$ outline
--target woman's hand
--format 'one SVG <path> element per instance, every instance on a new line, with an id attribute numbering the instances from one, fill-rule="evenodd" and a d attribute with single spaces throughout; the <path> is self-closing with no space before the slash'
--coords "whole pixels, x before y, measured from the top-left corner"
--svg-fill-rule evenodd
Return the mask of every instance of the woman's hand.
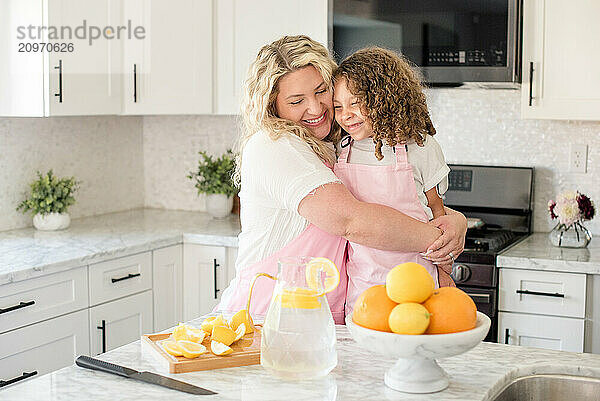
<path id="1" fill-rule="evenodd" d="M 439 217 L 428 223 L 442 230 L 443 234 L 428 247 L 427 251 L 423 256 L 427 259 L 437 264 L 445 264 L 452 263 L 464 249 L 465 240 L 465 236 L 467 229 L 467 221 L 464 215 L 451 209 L 446 208 L 447 215 Z"/>

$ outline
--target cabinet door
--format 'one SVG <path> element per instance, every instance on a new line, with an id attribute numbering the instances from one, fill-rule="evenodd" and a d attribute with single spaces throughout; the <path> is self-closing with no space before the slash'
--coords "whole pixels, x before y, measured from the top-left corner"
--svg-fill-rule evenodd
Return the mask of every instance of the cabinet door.
<path id="1" fill-rule="evenodd" d="M 107 303 L 89 309 L 90 319 L 90 350 L 92 355 L 97 355 L 139 339 L 142 334 L 147 334 L 152 332 L 153 323 L 152 298 L 152 291 L 149 290 L 143 293 L 131 296 Z"/>
<path id="2" fill-rule="evenodd" d="M 76 356 L 89 353 L 88 310 L 83 310 L 45 321 L 0 335 L 0 381 L 10 381 L 18 378 L 37 377 L 61 368 L 72 365 Z"/>
<path id="3" fill-rule="evenodd" d="M 227 264 L 226 281 L 223 289 L 228 288 L 229 284 L 234 278 L 236 274 L 236 262 L 238 254 L 238 248 L 234 247 L 228 247 L 227 250 L 227 260 L 228 258 Z"/>
<path id="4" fill-rule="evenodd" d="M 184 320 L 189 320 L 210 312 L 218 304 L 224 285 L 227 280 L 227 268 L 226 247 L 197 245 L 195 244 L 184 244 L 184 253 L 183 316 Z"/>
<path id="5" fill-rule="evenodd" d="M 134 26 L 143 26 L 146 37 L 142 40 L 129 40 L 124 43 L 123 63 L 124 79 L 123 96 L 124 114 L 207 114 L 212 112 L 212 59 L 212 0 L 125 0 L 123 12 L 125 21 L 131 21 Z"/>
<path id="6" fill-rule="evenodd" d="M 307 35 L 327 46 L 327 34 L 328 0 L 289 0 L 285 1 L 273 0 L 219 0 L 215 5 L 215 21 L 216 25 L 215 50 L 216 55 L 215 74 L 216 89 L 215 94 L 216 114 L 239 114 L 240 96 L 250 63 L 254 60 L 261 47 L 285 35 L 293 35 L 302 34 Z"/>
<path id="7" fill-rule="evenodd" d="M 18 51 L 24 49 L 24 44 L 33 42 L 28 38 L 27 30 L 21 30 L 22 34 L 17 31 L 18 27 L 37 26 L 43 25 L 43 12 L 41 0 L 1 0 L 0 5 L 0 53 L 2 57 L 0 64 L 0 116 L 44 116 L 44 54 L 39 52 Z"/>
<path id="8" fill-rule="evenodd" d="M 72 43 L 73 51 L 54 51 L 45 53 L 48 57 L 48 75 L 45 107 L 47 115 L 55 116 L 62 115 L 88 115 L 121 114 L 121 40 L 116 37 L 119 26 L 123 25 L 121 0 L 48 0 L 47 15 L 48 26 L 70 28 L 73 37 L 69 38 L 69 30 L 65 29 L 61 39 L 47 38 L 52 43 L 56 43 L 62 47 Z M 75 35 L 86 38 L 79 40 Z M 121 30 L 120 35 L 126 35 Z"/>
<path id="9" fill-rule="evenodd" d="M 583 352 L 584 340 L 584 319 L 579 319 L 560 317 L 546 316 L 517 313 L 499 312 L 498 316 L 499 334 L 499 342 L 501 343 L 539 348 L 576 352 Z"/>
<path id="10" fill-rule="evenodd" d="M 182 308 L 183 293 L 182 288 L 183 281 L 182 254 L 182 245 L 178 245 L 160 249 L 153 251 L 153 283 L 154 327 L 155 332 L 164 330 L 175 325 L 182 320 L 183 313 Z"/>
<path id="11" fill-rule="evenodd" d="M 600 43 L 600 26 L 597 22 L 597 17 L 600 13 L 600 1 L 575 0 L 566 4 L 558 1 L 540 0 L 524 0 L 523 38 L 523 55 L 522 116 L 526 118 L 551 119 L 600 120 Z M 530 91 L 533 98 L 530 106 Z M 533 66 L 533 73 L 529 70 Z"/>

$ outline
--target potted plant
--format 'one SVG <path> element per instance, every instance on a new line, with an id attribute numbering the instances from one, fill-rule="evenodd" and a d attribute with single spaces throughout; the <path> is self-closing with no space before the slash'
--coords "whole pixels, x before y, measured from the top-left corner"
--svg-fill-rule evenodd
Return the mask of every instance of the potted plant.
<path id="1" fill-rule="evenodd" d="M 16 210 L 20 210 L 24 213 L 30 211 L 33 216 L 33 224 L 36 229 L 47 231 L 64 229 L 68 227 L 70 223 L 70 217 L 67 211 L 68 207 L 76 203 L 73 195 L 79 187 L 80 182 L 76 181 L 74 177 L 64 178 L 57 178 L 51 169 L 44 175 L 37 171 L 38 178 L 30 183 L 30 192 L 28 197 L 19 204 Z"/>
<path id="2" fill-rule="evenodd" d="M 197 171 L 191 172 L 187 177 L 195 182 L 195 186 L 199 194 L 203 193 L 206 194 L 206 209 L 209 214 L 216 218 L 223 218 L 227 216 L 231 213 L 233 204 L 233 197 L 238 191 L 233 182 L 232 176 L 235 169 L 235 158 L 233 152 L 229 149 L 225 153 L 218 157 L 214 157 L 203 151 L 199 152 L 201 158 L 198 163 Z"/>

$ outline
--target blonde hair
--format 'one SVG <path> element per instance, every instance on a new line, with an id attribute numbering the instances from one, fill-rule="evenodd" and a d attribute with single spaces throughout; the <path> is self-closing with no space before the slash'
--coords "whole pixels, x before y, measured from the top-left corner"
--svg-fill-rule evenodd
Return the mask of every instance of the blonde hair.
<path id="1" fill-rule="evenodd" d="M 241 112 L 243 123 L 241 135 L 236 146 L 236 169 L 234 175 L 234 181 L 239 187 L 241 178 L 241 161 L 244 148 L 249 139 L 256 133 L 262 130 L 267 132 L 273 141 L 284 135 L 292 134 L 304 140 L 323 161 L 333 165 L 335 161 L 335 151 L 327 144 L 339 140 L 340 134 L 340 127 L 334 123 L 328 136 L 322 140 L 313 136 L 309 129 L 289 120 L 277 117 L 275 102 L 278 94 L 278 84 L 282 76 L 308 66 L 312 66 L 318 70 L 329 90 L 332 90 L 332 84 L 333 72 L 337 66 L 325 47 L 307 36 L 299 35 L 297 36 L 285 36 L 261 48 L 255 60 L 251 65 L 244 86 L 244 92 L 241 107 Z"/>

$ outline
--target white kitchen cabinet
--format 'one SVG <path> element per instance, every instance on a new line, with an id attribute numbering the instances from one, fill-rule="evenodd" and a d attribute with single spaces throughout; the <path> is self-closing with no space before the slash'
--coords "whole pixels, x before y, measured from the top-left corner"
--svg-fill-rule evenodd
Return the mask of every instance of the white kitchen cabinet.
<path id="1" fill-rule="evenodd" d="M 566 351 L 575 352 L 583 352 L 584 348 L 584 320 L 572 318 L 504 312 L 499 312 L 498 316 L 499 320 L 499 342 L 507 344 Z"/>
<path id="2" fill-rule="evenodd" d="M 499 342 L 510 344 L 576 352 L 584 352 L 586 306 L 588 295 L 588 286 L 586 274 L 502 268 L 499 274 L 499 308 L 498 320 Z"/>
<path id="3" fill-rule="evenodd" d="M 0 4 L 0 51 L 3 55 L 3 61 L 0 65 L 0 116 L 47 116 L 117 114 L 121 112 L 121 46 L 119 41 L 100 38 L 89 43 L 91 25 L 100 29 L 109 26 L 115 26 L 121 23 L 121 0 L 3 0 Z M 64 38 L 49 38 L 49 29 L 40 32 L 36 29 L 41 26 L 56 27 L 59 33 L 64 32 Z M 39 51 L 41 43 L 53 43 L 52 51 Z M 81 35 L 85 30 L 83 26 L 84 20 L 86 25 L 86 39 L 76 39 L 75 34 Z M 37 46 L 38 51 L 34 51 L 28 46 Z M 33 25 L 31 32 L 26 28 Z M 73 46 L 70 52 L 69 43 Z"/>
<path id="4" fill-rule="evenodd" d="M 302 34 L 307 35 L 327 46 L 328 0 L 291 0 L 286 1 L 270 0 L 220 0 L 215 2 L 215 86 L 214 90 L 215 104 L 215 114 L 239 114 L 240 96 L 249 65 L 255 58 L 260 48 L 284 35 L 293 35 Z"/>
<path id="5" fill-rule="evenodd" d="M 22 328 L 0 335 L 0 387 L 13 379 L 23 378 L 20 382 L 28 377 L 37 377 L 58 369 L 71 365 L 76 357 L 83 354 L 89 355 L 88 311 L 86 309 Z"/>
<path id="6" fill-rule="evenodd" d="M 90 339 L 90 347 L 91 355 L 97 355 L 139 339 L 141 335 L 151 333 L 153 328 L 152 291 L 149 290 L 140 294 L 133 295 L 93 307 L 89 309 Z"/>
<path id="7" fill-rule="evenodd" d="M 564 2 L 545 0 L 525 0 L 523 16 L 522 113 L 522 118 L 549 119 L 600 120 L 600 43 L 600 26 L 597 22 L 597 17 L 600 13 L 600 2 L 587 0 L 574 0 L 566 6 Z"/>
<path id="8" fill-rule="evenodd" d="M 134 26 L 142 26 L 145 30 L 145 38 L 141 40 L 128 40 L 123 43 L 123 114 L 131 115 L 164 114 L 208 114 L 212 112 L 213 52 L 213 33 L 212 12 L 213 2 L 209 0 L 125 0 L 123 11 L 123 20 L 132 22 Z"/>
<path id="9" fill-rule="evenodd" d="M 173 326 L 183 320 L 183 254 L 183 246 L 177 245 L 155 250 L 152 254 L 153 282 L 154 331 L 158 332 Z"/>
<path id="10" fill-rule="evenodd" d="M 183 251 L 184 280 L 183 289 L 183 320 L 189 320 L 212 311 L 219 301 L 223 290 L 227 287 L 232 277 L 230 270 L 234 269 L 234 265 L 228 266 L 231 257 L 227 257 L 230 252 L 237 252 L 237 248 L 229 248 L 222 246 L 209 246 L 193 244 L 184 244 Z"/>

